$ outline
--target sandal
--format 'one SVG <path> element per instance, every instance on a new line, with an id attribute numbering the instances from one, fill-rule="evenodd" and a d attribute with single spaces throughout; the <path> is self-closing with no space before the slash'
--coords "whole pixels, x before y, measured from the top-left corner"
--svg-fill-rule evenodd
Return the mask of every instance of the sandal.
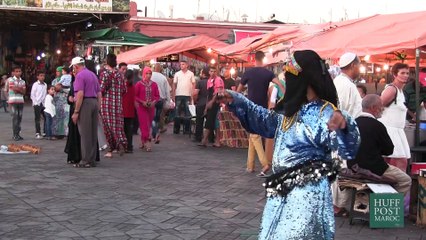
<path id="1" fill-rule="evenodd" d="M 120 143 L 118 147 L 119 151 L 118 149 L 119 153 L 120 154 L 118 155 L 123 156 L 125 152 L 125 149 L 123 145 L 121 144 Z"/>
<path id="2" fill-rule="evenodd" d="M 112 158 L 113 156 L 112 157 L 112 152 L 108 152 L 103 156 L 107 158 Z"/>
<path id="3" fill-rule="evenodd" d="M 257 173 L 257 177 L 262 178 L 266 178 L 270 176 L 271 175 L 267 175 L 265 172 L 261 171 L 258 175 Z"/>
<path id="4" fill-rule="evenodd" d="M 344 208 L 339 208 L 335 207 L 334 216 L 337 217 L 347 217 L 349 216 L 349 212 Z"/>
<path id="5" fill-rule="evenodd" d="M 85 164 L 78 164 L 80 163 L 72 165 L 76 168 L 90 168 L 93 166 L 89 163 Z"/>
<path id="6" fill-rule="evenodd" d="M 146 146 L 146 152 L 151 152 L 152 150 L 152 148 L 150 142 L 147 142 L 145 146 Z"/>

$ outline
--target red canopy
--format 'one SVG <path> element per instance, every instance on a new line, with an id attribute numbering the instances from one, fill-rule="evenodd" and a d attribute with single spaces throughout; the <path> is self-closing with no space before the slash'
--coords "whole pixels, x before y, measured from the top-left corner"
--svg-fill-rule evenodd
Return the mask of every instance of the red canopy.
<path id="1" fill-rule="evenodd" d="M 165 40 L 160 42 L 141 47 L 122 53 L 117 56 L 117 62 L 125 62 L 129 64 L 133 64 L 148 60 L 154 59 L 158 57 L 165 56 L 171 54 L 180 53 L 193 50 L 200 49 L 206 50 L 207 48 L 216 49 L 221 48 L 227 46 L 227 44 L 207 36 L 203 35 L 197 35 L 199 36 L 194 36 L 183 38 L 169 40 Z"/>
<path id="2" fill-rule="evenodd" d="M 266 34 L 261 34 L 263 35 L 259 35 L 251 37 L 244 38 L 242 39 L 238 42 L 237 43 L 220 48 L 216 49 L 215 50 L 222 55 L 231 56 L 236 55 L 240 55 L 243 53 L 251 52 L 248 48 L 248 46 L 262 39 Z"/>
<path id="3" fill-rule="evenodd" d="M 316 33 L 311 36 L 297 39 L 293 41 L 293 50 L 311 49 L 316 50 L 323 58 L 338 58 L 345 52 L 350 51 L 355 53 L 360 56 L 382 54 L 389 53 L 406 49 L 415 49 L 426 45 L 426 11 L 421 12 L 415 12 L 398 14 L 376 15 L 356 21 L 351 24 L 342 25 L 322 32 Z"/>
<path id="4" fill-rule="evenodd" d="M 272 32 L 257 36 L 247 38 L 243 39 L 239 42 L 225 47 L 221 49 L 217 49 L 221 54 L 226 55 L 242 55 L 253 52 L 259 50 L 271 50 L 267 49 L 273 46 L 284 42 L 288 42 L 297 39 L 303 39 L 309 36 L 312 36 L 318 33 L 323 32 L 336 27 L 354 23 L 362 19 L 357 19 L 355 20 L 351 20 L 334 23 L 327 23 L 311 25 L 296 24 L 292 24 L 281 26 L 272 31 Z M 277 47 L 275 46 L 273 50 L 275 51 Z"/>

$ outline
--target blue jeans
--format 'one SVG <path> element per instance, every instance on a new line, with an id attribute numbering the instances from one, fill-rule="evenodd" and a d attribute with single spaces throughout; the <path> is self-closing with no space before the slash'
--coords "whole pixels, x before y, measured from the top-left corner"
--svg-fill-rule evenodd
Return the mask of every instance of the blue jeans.
<path id="1" fill-rule="evenodd" d="M 159 125 L 160 119 L 163 109 L 164 102 L 163 100 L 159 100 L 155 105 L 155 114 L 154 119 L 152 123 L 152 137 L 156 138 L 155 137 L 157 136 Z"/>
<path id="2" fill-rule="evenodd" d="M 46 137 L 52 137 L 52 129 L 53 117 L 48 113 L 46 112 L 44 113 L 45 117 L 45 127 Z"/>
<path id="3" fill-rule="evenodd" d="M 182 121 L 182 117 L 187 118 L 191 116 L 189 109 L 189 105 L 190 97 L 188 96 L 176 96 L 175 101 L 176 101 L 175 106 L 174 130 L 174 133 L 179 133 L 180 131 L 180 125 Z M 183 121 L 184 125 L 184 133 L 186 133 L 190 131 L 190 122 L 188 121 Z"/>
<path id="4" fill-rule="evenodd" d="M 186 117 L 190 117 L 189 106 L 190 97 L 188 96 L 176 96 L 175 101 L 175 117 L 183 116 Z"/>

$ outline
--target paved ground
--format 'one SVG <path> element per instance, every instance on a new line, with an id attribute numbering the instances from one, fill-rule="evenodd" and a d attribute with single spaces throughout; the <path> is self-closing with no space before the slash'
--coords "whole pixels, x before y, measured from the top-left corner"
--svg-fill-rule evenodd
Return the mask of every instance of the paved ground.
<path id="1" fill-rule="evenodd" d="M 52 141 L 34 140 L 33 111 L 27 106 L 24 113 L 23 131 L 24 143 L 38 144 L 43 148 L 40 155 L 0 156 L 0 239 L 169 239 L 256 239 L 262 210 L 264 203 L 262 180 L 244 172 L 245 150 L 206 148 L 198 148 L 187 136 L 166 134 L 159 145 L 155 145 L 152 153 L 139 151 L 122 157 L 116 156 L 112 159 L 102 159 L 98 167 L 90 169 L 76 169 L 66 164 L 66 157 L 63 151 L 65 140 Z M 404 229 L 373 230 L 362 224 L 349 225 L 347 219 L 338 218 L 336 225 L 336 239 L 426 239 L 426 231 L 407 221 Z M 11 143 L 11 116 L 0 111 L 0 144 Z"/>

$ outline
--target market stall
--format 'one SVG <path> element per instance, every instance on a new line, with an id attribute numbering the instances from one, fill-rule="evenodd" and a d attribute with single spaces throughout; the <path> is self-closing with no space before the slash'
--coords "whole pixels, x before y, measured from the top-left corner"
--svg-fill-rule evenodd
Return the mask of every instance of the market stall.
<path id="1" fill-rule="evenodd" d="M 130 64 L 134 64 L 149 60 L 154 59 L 172 54 L 181 53 L 189 55 L 194 58 L 208 62 L 212 59 L 217 59 L 220 57 L 211 49 L 217 49 L 226 46 L 227 44 L 217 40 L 204 35 L 197 35 L 199 36 L 194 36 L 169 40 L 164 40 L 160 42 L 141 47 L 122 53 L 117 56 L 118 61 L 122 62 L 126 62 Z"/>

